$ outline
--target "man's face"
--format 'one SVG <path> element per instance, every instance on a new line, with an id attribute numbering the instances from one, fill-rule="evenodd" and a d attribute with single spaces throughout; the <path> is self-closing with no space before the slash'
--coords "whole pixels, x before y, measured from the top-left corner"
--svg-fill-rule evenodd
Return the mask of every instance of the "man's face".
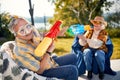
<path id="1" fill-rule="evenodd" d="M 16 33 L 16 37 L 26 40 L 31 40 L 33 36 L 33 32 L 32 29 L 33 31 L 33 26 L 24 20 L 22 19 L 20 19 L 18 23 L 14 28 L 14 30 Z"/>
<path id="2" fill-rule="evenodd" d="M 94 29 L 97 30 L 101 30 L 102 23 L 98 21 L 94 22 L 93 26 L 94 24 Z"/>

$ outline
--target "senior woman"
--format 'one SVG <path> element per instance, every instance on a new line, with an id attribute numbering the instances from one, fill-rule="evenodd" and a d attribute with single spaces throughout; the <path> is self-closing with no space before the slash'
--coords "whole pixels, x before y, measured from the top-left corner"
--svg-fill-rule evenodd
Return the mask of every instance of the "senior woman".
<path id="1" fill-rule="evenodd" d="M 71 80 L 78 80 L 78 72 L 77 68 L 75 64 L 77 59 L 76 60 L 76 56 L 72 54 L 55 58 L 54 59 L 54 60 L 51 58 L 49 53 L 51 53 L 54 49 L 54 43 L 52 43 L 50 47 L 49 47 L 47 51 L 44 55 L 44 56 L 40 58 L 35 55 L 34 56 L 34 51 L 38 45 L 42 40 L 42 38 L 38 32 L 33 25 L 31 25 L 28 21 L 23 18 L 19 17 L 14 17 L 10 22 L 9 26 L 9 30 L 13 33 L 14 33 L 16 46 L 15 46 L 14 50 L 14 54 L 13 56 L 15 61 L 18 65 L 29 69 L 30 70 L 35 72 L 43 76 L 50 77 L 55 77 L 60 79 Z M 53 63 L 55 64 L 52 64 Z"/>

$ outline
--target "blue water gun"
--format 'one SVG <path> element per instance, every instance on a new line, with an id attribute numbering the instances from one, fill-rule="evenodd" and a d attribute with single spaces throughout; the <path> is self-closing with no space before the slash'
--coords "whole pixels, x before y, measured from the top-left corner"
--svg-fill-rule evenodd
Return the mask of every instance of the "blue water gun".
<path id="1" fill-rule="evenodd" d="M 91 26 L 90 28 L 90 25 L 86 25 L 74 24 L 76 25 L 71 25 L 67 30 L 67 32 L 70 36 L 74 36 L 79 34 L 83 34 L 85 31 L 90 30 Z"/>

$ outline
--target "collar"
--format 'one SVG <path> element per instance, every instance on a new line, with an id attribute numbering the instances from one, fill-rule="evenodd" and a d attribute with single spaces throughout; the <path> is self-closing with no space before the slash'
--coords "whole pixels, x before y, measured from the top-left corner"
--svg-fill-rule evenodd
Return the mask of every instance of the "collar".
<path id="1" fill-rule="evenodd" d="M 27 43 L 29 41 L 21 39 L 17 37 L 16 37 L 15 41 L 18 42 L 23 43 Z"/>

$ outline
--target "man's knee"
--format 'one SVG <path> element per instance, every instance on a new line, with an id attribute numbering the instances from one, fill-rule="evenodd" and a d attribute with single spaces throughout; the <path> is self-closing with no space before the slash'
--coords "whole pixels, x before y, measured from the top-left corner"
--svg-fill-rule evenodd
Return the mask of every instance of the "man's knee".
<path id="1" fill-rule="evenodd" d="M 101 57 L 105 58 L 105 52 L 102 50 L 97 50 L 95 53 L 95 57 L 99 58 L 103 58 Z"/>
<path id="2" fill-rule="evenodd" d="M 106 63 L 105 62 L 105 55 L 104 51 L 100 50 L 95 53 L 95 59 L 98 61 Z"/>
<path id="3" fill-rule="evenodd" d="M 85 49 L 83 52 L 83 56 L 86 57 L 91 57 L 92 55 L 91 50 L 89 49 Z"/>

